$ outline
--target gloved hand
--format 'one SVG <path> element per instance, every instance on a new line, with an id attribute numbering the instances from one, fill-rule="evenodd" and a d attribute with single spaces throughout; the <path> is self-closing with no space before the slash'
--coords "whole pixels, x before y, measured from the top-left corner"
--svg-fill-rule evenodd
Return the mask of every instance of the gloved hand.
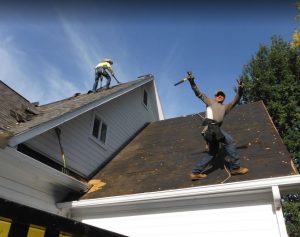
<path id="1" fill-rule="evenodd" d="M 243 93 L 244 89 L 244 85 L 242 81 L 243 80 L 237 80 L 238 86 L 237 90 L 238 88 L 238 92 L 241 96 Z"/>
<path id="2" fill-rule="evenodd" d="M 195 79 L 192 73 L 193 72 L 187 72 L 188 75 L 187 76 L 188 81 L 192 84 L 194 84 L 194 79 Z"/>
<path id="3" fill-rule="evenodd" d="M 243 80 L 237 80 L 238 86 L 238 87 L 242 87 L 243 89 L 244 85 L 243 82 L 241 81 Z"/>

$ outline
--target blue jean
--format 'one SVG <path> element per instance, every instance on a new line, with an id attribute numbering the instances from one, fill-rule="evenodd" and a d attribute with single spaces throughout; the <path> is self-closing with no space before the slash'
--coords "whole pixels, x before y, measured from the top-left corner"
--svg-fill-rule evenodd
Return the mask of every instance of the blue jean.
<path id="1" fill-rule="evenodd" d="M 230 170 L 239 168 L 240 166 L 240 162 L 234 142 L 234 141 L 230 135 L 224 131 L 225 130 L 220 129 L 222 133 L 224 136 L 224 140 L 223 144 L 227 154 L 229 158 L 229 166 Z M 209 148 L 209 150 L 207 154 L 203 157 L 200 160 L 195 166 L 192 171 L 194 173 L 202 173 L 207 167 L 214 157 L 218 154 L 219 148 L 219 142 L 212 142 L 208 144 Z"/>
<path id="2" fill-rule="evenodd" d="M 106 88 L 108 89 L 110 85 L 111 79 L 110 75 L 107 73 L 105 69 L 101 68 L 97 68 L 95 71 L 95 81 L 93 87 L 92 91 L 93 90 L 95 92 L 97 90 L 99 79 L 102 80 L 103 76 L 107 79 Z"/>

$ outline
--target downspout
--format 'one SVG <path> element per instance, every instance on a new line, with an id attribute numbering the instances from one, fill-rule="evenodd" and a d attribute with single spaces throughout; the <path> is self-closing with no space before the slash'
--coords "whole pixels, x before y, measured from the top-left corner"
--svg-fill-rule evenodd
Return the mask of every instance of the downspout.
<path id="1" fill-rule="evenodd" d="M 278 226 L 280 235 L 280 237 L 288 237 L 288 236 L 287 232 L 284 218 L 282 210 L 281 197 L 279 188 L 276 184 L 276 186 L 272 186 L 272 192 L 274 205 L 274 209 L 276 216 Z"/>

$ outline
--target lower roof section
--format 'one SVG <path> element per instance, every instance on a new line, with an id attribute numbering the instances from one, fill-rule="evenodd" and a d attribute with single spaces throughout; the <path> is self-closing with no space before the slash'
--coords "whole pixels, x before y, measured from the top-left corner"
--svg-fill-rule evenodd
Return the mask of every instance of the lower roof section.
<path id="1" fill-rule="evenodd" d="M 158 206 L 166 208 L 168 206 L 164 203 L 193 202 L 197 199 L 206 200 L 202 203 L 206 205 L 210 203 L 216 203 L 212 200 L 215 198 L 220 198 L 220 203 L 224 203 L 224 198 L 242 195 L 246 197 L 249 193 L 254 194 L 272 192 L 272 187 L 278 187 L 281 194 L 285 194 L 300 191 L 300 175 L 294 175 L 292 176 L 280 177 L 254 180 L 221 184 L 202 186 L 204 187 L 194 187 L 179 189 L 161 191 L 109 197 L 90 199 L 60 203 L 57 204 L 58 207 L 67 210 L 71 210 L 73 216 L 82 217 L 89 214 L 89 209 L 91 213 L 111 212 L 125 210 L 132 210 L 132 205 L 142 205 L 141 209 L 150 208 L 150 209 Z"/>
<path id="2" fill-rule="evenodd" d="M 291 158 L 278 133 L 262 101 L 251 104 L 236 106 L 226 118 L 222 127 L 227 132 L 234 138 L 242 166 L 248 167 L 250 171 L 247 175 L 233 176 L 228 179 L 228 174 L 224 168 L 225 152 L 223 148 L 214 162 L 212 167 L 208 172 L 208 178 L 200 181 L 191 181 L 189 175 L 194 165 L 204 156 L 207 151 L 205 142 L 201 134 L 203 119 L 198 114 L 155 122 L 150 124 L 107 165 L 93 178 L 103 183 L 97 191 L 83 195 L 82 199 L 87 199 L 152 192 L 201 186 L 219 184 L 223 182 L 236 182 L 269 178 L 274 177 L 288 176 L 296 173 L 292 166 Z"/>

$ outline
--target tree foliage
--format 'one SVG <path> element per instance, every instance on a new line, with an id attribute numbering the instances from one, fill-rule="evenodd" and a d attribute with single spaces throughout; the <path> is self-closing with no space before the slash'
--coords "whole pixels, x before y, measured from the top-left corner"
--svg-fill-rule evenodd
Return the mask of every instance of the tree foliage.
<path id="1" fill-rule="evenodd" d="M 258 52 L 256 54 L 244 68 L 240 80 L 242 80 L 245 86 L 244 94 L 242 99 L 242 103 L 247 103 L 262 100 L 266 106 L 271 117 L 286 146 L 289 151 L 298 170 L 300 170 L 300 47 L 296 43 L 290 44 L 286 42 L 279 36 L 273 36 L 271 42 L 271 46 L 260 45 Z M 287 229 L 289 236 L 300 236 L 300 194 L 289 194 L 283 197 L 283 208 Z"/>
<path id="2" fill-rule="evenodd" d="M 300 47 L 293 47 L 278 36 L 273 36 L 271 46 L 264 45 L 260 45 L 258 52 L 256 54 L 244 68 L 243 72 L 240 78 L 245 83 L 245 91 L 242 99 L 242 103 L 247 103 L 255 101 L 262 100 L 266 106 L 270 114 L 275 125 L 290 153 L 299 171 L 300 169 Z"/>
<path id="3" fill-rule="evenodd" d="M 300 235 L 300 195 L 298 194 L 288 194 L 283 197 L 283 204 L 284 216 L 287 228 L 288 233 L 290 237 L 299 237 Z"/>

